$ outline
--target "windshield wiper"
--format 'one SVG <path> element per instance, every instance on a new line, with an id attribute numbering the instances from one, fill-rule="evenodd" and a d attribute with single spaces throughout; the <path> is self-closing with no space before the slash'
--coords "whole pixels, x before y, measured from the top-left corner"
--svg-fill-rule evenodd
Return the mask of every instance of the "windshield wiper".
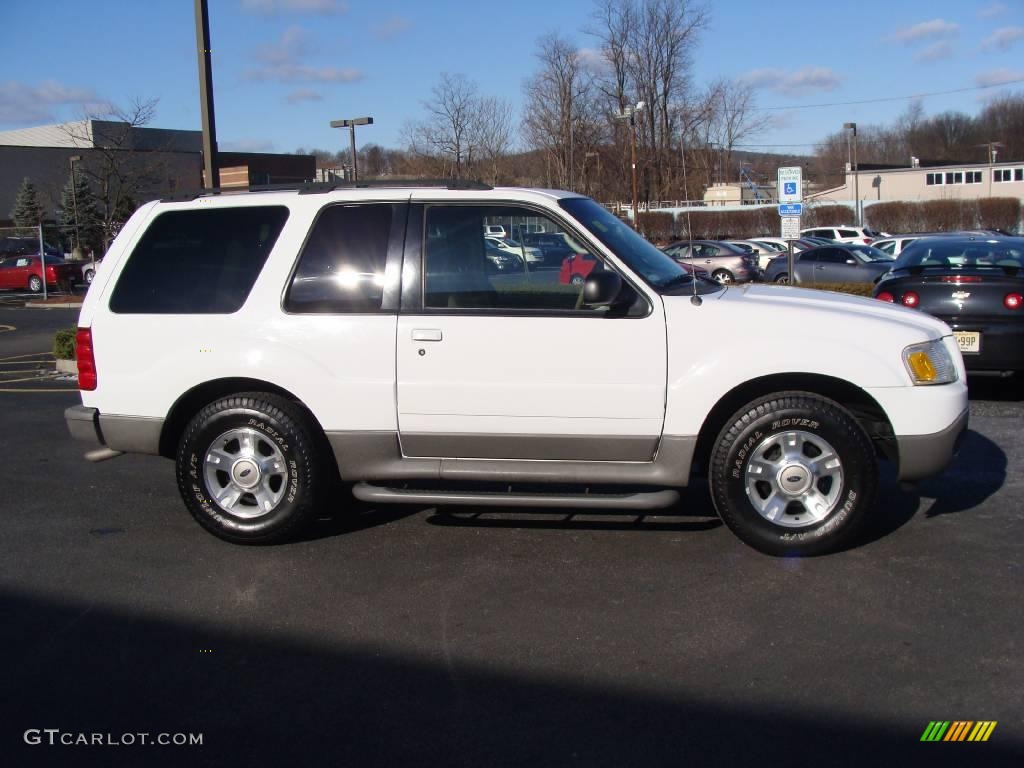
<path id="1" fill-rule="evenodd" d="M 691 273 L 685 272 L 675 276 L 660 285 L 660 289 L 667 289 L 691 282 L 695 278 Z"/>

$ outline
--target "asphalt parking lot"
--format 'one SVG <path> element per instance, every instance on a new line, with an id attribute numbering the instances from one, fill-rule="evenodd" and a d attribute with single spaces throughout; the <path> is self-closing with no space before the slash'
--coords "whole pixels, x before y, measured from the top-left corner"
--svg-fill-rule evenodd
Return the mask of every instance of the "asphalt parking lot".
<path id="1" fill-rule="evenodd" d="M 417 508 L 370 509 L 340 502 L 302 541 L 275 547 L 233 547 L 206 534 L 191 520 L 177 494 L 171 461 L 137 455 L 89 465 L 64 429 L 63 409 L 80 400 L 72 382 L 5 372 L 4 363 L 46 359 L 54 329 L 75 323 L 77 311 L 0 308 L 0 422 L 5 450 L 0 557 L 0 639 L 6 652 L 2 742 L 12 764 L 325 765 L 720 765 L 1019 764 L 1024 748 L 1024 663 L 1022 655 L 1024 388 L 1017 382 L 973 381 L 971 431 L 960 455 L 944 475 L 905 491 L 888 475 L 879 497 L 876 526 L 858 546 L 839 554 L 806 560 L 768 558 L 741 544 L 716 519 L 702 486 L 689 491 L 673 514 L 646 518 Z M 24 731 L 50 728 L 74 734 L 202 733 L 202 746 L 27 746 Z M 921 743 L 922 732 L 934 720 L 998 721 L 986 743 Z"/>

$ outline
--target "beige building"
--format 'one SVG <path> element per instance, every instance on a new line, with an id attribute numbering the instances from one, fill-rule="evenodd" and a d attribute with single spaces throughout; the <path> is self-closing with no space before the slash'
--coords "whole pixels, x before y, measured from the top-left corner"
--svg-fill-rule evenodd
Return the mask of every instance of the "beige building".
<path id="1" fill-rule="evenodd" d="M 825 202 L 851 203 L 856 199 L 855 190 L 859 193 L 859 199 L 866 203 L 882 201 L 920 201 L 946 199 L 974 199 L 986 197 L 1014 197 L 1024 199 L 1024 162 L 1013 162 L 986 164 L 922 165 L 914 158 L 911 165 L 903 167 L 862 164 L 855 175 L 847 163 L 845 184 L 839 187 L 807 195 L 808 202 L 820 203 Z"/>

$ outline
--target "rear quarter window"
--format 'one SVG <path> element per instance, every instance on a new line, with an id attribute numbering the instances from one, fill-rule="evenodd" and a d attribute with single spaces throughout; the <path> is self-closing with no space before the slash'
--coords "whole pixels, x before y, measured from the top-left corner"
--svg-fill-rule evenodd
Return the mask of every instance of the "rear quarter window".
<path id="1" fill-rule="evenodd" d="M 245 207 L 164 212 L 156 217 L 135 247 L 119 277 L 110 301 L 110 311 L 122 314 L 226 314 L 235 312 L 243 305 L 288 217 L 286 206 L 249 206 Z"/>

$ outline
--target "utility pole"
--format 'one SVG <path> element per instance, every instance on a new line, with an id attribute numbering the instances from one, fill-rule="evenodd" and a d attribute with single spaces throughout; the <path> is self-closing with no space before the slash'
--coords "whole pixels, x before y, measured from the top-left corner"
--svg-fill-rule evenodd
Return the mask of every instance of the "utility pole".
<path id="1" fill-rule="evenodd" d="M 853 122 L 844 123 L 844 129 L 852 130 L 852 169 L 854 176 L 854 187 L 856 224 L 858 227 L 862 226 L 861 201 L 859 195 L 859 176 L 857 160 L 857 124 Z"/>
<path id="2" fill-rule="evenodd" d="M 628 120 L 630 128 L 631 150 L 632 188 L 632 201 L 633 227 L 638 230 L 638 192 L 637 169 L 636 140 L 636 114 L 645 107 L 645 101 L 640 101 L 633 105 L 629 105 L 623 111 L 616 114 L 614 118 Z"/>
<path id="3" fill-rule="evenodd" d="M 77 206 L 77 190 L 76 192 L 77 181 L 75 171 L 75 163 L 82 160 L 81 155 L 71 155 L 69 160 L 71 175 L 71 183 L 73 203 L 74 227 L 74 243 L 72 253 L 76 251 L 81 254 L 79 220 Z M 75 255 L 74 258 L 79 258 Z"/>
<path id="4" fill-rule="evenodd" d="M 330 127 L 335 128 L 348 128 L 350 133 L 350 150 L 352 170 L 352 182 L 358 181 L 357 161 L 355 131 L 355 126 L 360 125 L 369 125 L 374 123 L 373 117 L 360 117 L 358 118 L 336 120 L 330 121 Z"/>
<path id="5" fill-rule="evenodd" d="M 196 33 L 203 139 L 204 180 L 206 188 L 216 188 L 220 186 L 214 107 L 211 50 L 207 0 L 194 0 Z"/>

